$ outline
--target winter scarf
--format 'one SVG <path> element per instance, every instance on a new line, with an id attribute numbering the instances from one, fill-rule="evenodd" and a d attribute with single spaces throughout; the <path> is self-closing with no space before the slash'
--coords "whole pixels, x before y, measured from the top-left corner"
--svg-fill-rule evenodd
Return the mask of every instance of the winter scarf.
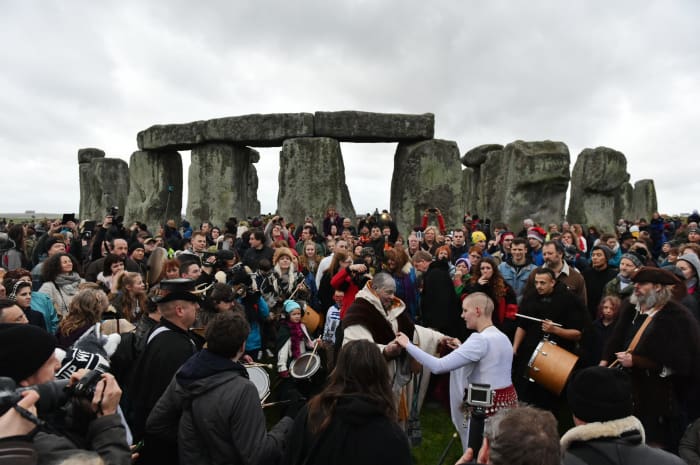
<path id="1" fill-rule="evenodd" d="M 72 296 L 77 294 L 81 282 L 81 278 L 78 273 L 72 272 L 68 274 L 62 274 L 58 275 L 54 281 L 55 285 L 59 288 L 61 292 L 67 295 Z"/>
<path id="2" fill-rule="evenodd" d="M 301 325 L 301 322 L 295 323 L 287 320 L 286 324 L 289 330 L 290 336 L 290 340 L 292 351 L 292 358 L 297 359 L 301 354 L 301 344 L 304 343 L 304 336 Z"/>

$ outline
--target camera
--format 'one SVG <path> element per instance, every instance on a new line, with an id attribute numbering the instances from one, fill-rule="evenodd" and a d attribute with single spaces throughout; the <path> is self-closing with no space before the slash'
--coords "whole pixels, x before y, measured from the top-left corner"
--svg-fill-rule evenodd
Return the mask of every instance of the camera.
<path id="1" fill-rule="evenodd" d="M 112 224 L 108 232 L 108 238 L 112 238 L 121 237 L 121 231 L 123 228 L 123 216 L 119 215 L 119 206 L 112 206 L 107 209 L 107 215 L 112 217 Z"/>
<path id="2" fill-rule="evenodd" d="M 21 393 L 28 390 L 34 390 L 38 392 L 40 397 L 36 405 L 39 415 L 53 412 L 73 399 L 90 404 L 94 395 L 96 386 L 102 375 L 101 371 L 93 370 L 84 375 L 74 386 L 69 386 L 69 380 L 65 379 L 57 380 L 42 384 L 18 388 L 12 378 L 0 377 L 0 416 L 6 412 L 22 399 Z"/>
<path id="3" fill-rule="evenodd" d="M 437 209 L 435 208 L 429 208 L 428 211 L 430 213 L 437 213 Z"/>
<path id="4" fill-rule="evenodd" d="M 466 403 L 471 406 L 480 407 L 489 407 L 493 406 L 493 392 L 490 388 L 490 385 L 480 384 L 469 384 L 465 394 L 466 396 Z"/>

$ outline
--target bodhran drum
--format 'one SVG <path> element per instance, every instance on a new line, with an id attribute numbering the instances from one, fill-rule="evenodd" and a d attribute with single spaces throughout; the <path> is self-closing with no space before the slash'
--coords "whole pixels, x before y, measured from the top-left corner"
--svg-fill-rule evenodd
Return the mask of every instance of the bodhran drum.
<path id="1" fill-rule="evenodd" d="M 544 338 L 537 346 L 532 355 L 528 363 L 529 369 L 529 377 L 534 381 L 553 393 L 559 395 L 563 389 L 579 357 L 571 353 L 560 347 L 553 342 Z"/>
<path id="2" fill-rule="evenodd" d="M 270 378 L 268 373 L 262 367 L 258 366 L 245 366 L 250 380 L 255 386 L 258 392 L 261 403 L 269 396 L 270 392 Z"/>
<path id="3" fill-rule="evenodd" d="M 290 373 L 293 378 L 298 379 L 310 379 L 318 372 L 321 367 L 321 359 L 319 355 L 315 353 L 309 352 L 301 355 L 290 364 Z"/>
<path id="4" fill-rule="evenodd" d="M 306 305 L 304 309 L 304 313 L 302 319 L 302 323 L 306 326 L 308 330 L 311 334 L 315 333 L 318 328 L 323 326 L 323 316 L 317 312 L 310 306 Z"/>

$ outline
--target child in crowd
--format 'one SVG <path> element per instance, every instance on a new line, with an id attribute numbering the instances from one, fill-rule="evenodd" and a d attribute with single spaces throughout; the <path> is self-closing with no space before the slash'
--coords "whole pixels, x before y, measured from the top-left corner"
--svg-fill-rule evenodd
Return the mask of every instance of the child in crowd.
<path id="1" fill-rule="evenodd" d="M 342 290 L 335 290 L 333 297 L 334 304 L 329 307 L 326 313 L 326 317 L 325 322 L 322 339 L 326 355 L 327 366 L 329 371 L 334 367 L 334 348 L 336 340 L 336 332 L 341 320 L 341 309 L 344 293 Z"/>
<path id="2" fill-rule="evenodd" d="M 621 301 L 618 297 L 612 296 L 606 296 L 601 299 L 596 320 L 592 324 L 591 329 L 588 333 L 583 343 L 582 358 L 582 362 L 587 366 L 593 366 L 598 365 L 602 358 L 602 352 L 611 334 L 618 316 Z"/>
<path id="3" fill-rule="evenodd" d="M 277 367 L 279 376 L 283 378 L 289 378 L 289 370 L 291 363 L 309 350 L 314 348 L 315 343 L 311 339 L 305 325 L 301 322 L 302 316 L 302 310 L 300 305 L 294 300 L 286 300 L 283 305 L 284 313 L 287 317 L 281 321 L 278 333 L 277 347 L 278 347 Z"/>

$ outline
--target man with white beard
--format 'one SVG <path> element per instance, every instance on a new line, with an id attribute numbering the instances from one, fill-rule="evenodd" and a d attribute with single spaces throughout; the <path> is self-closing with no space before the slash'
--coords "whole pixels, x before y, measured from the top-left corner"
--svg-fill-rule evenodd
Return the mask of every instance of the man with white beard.
<path id="1" fill-rule="evenodd" d="M 698 417 L 697 383 L 700 379 L 700 327 L 689 311 L 673 299 L 673 285 L 679 284 L 679 279 L 671 272 L 659 268 L 642 267 L 631 277 L 634 284 L 634 294 L 621 307 L 618 322 L 606 348 L 600 366 L 608 366 L 611 362 L 628 370 L 632 384 L 635 416 L 640 419 L 645 429 L 647 444 L 675 451 L 688 419 Z"/>

